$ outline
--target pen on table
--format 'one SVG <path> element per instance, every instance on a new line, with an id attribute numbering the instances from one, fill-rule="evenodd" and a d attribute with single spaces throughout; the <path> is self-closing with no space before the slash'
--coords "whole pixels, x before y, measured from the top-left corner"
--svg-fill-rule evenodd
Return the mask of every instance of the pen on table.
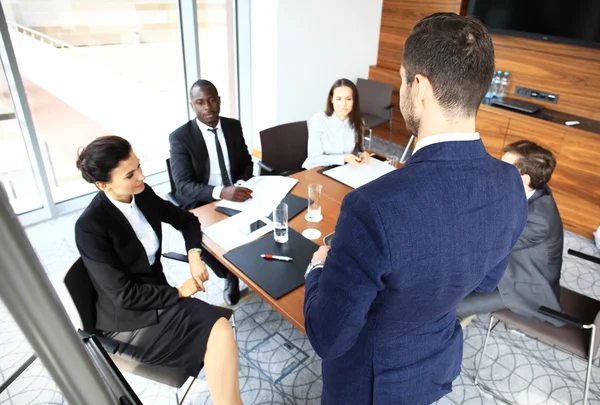
<path id="1" fill-rule="evenodd" d="M 268 254 L 261 254 L 260 256 L 265 259 L 270 260 L 289 261 L 293 261 L 292 257 L 274 255 Z"/>
<path id="2" fill-rule="evenodd" d="M 244 190 L 244 191 L 248 196 L 252 197 L 252 191 L 248 191 Z"/>

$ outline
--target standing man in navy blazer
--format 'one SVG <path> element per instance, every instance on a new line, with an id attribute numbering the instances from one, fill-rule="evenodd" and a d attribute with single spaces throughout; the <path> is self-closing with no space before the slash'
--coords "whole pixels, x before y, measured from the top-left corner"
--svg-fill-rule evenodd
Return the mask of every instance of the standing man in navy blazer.
<path id="1" fill-rule="evenodd" d="M 494 69 L 493 43 L 484 26 L 476 18 L 459 16 L 453 13 L 438 13 L 425 18 L 416 25 L 405 43 L 401 68 L 400 107 L 408 129 L 419 137 L 414 153 L 404 166 L 348 194 L 343 201 L 331 248 L 323 247 L 316 252 L 307 270 L 304 308 L 306 332 L 314 349 L 322 359 L 323 385 L 322 404 L 400 404 L 413 405 L 430 404 L 450 392 L 461 367 L 463 342 L 461 328 L 456 318 L 456 307 L 470 291 L 488 292 L 494 289 L 505 271 L 511 252 L 526 222 L 527 204 L 520 175 L 514 166 L 496 159 L 487 153 L 476 129 L 475 118 L 480 104 L 490 84 Z"/>
<path id="2" fill-rule="evenodd" d="M 247 180 L 252 177 L 253 163 L 245 143 L 240 122 L 236 120 L 219 116 L 221 100 L 216 87 L 208 80 L 199 80 L 192 85 L 190 92 L 191 106 L 197 117 L 183 125 L 170 134 L 170 165 L 176 188 L 177 198 L 181 201 L 183 209 L 191 209 L 221 199 L 241 202 L 251 198 L 251 189 L 235 186 L 238 182 Z M 227 304 L 234 305 L 240 300 L 239 280 L 219 262 L 207 252 L 203 252 L 203 258 L 216 275 L 225 279 L 224 298 Z"/>

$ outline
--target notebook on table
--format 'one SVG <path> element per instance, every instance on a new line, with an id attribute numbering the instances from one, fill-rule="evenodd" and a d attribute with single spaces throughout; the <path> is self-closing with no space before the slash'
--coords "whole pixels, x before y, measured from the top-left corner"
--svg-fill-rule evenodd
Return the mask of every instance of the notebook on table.
<path id="1" fill-rule="evenodd" d="M 223 256 L 232 263 L 273 298 L 278 299 L 288 293 L 301 286 L 305 283 L 304 274 L 308 264 L 311 260 L 314 253 L 318 250 L 319 246 L 313 242 L 305 238 L 298 232 L 290 228 L 288 232 L 289 238 L 287 243 L 281 244 L 274 241 L 272 232 L 259 239 L 230 251 Z M 268 254 L 291 257 L 294 261 L 288 262 L 262 259 L 261 254 Z"/>

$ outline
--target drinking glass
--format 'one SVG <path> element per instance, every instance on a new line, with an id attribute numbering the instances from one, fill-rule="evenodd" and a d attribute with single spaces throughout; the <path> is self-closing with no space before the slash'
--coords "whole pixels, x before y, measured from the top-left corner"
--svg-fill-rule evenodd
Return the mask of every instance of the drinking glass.
<path id="1" fill-rule="evenodd" d="M 273 212 L 274 232 L 274 238 L 275 242 L 280 243 L 286 243 L 288 240 L 288 205 L 285 203 L 279 203 Z"/>
<path id="2" fill-rule="evenodd" d="M 321 203 L 322 185 L 318 184 L 310 184 L 308 187 L 308 212 L 305 218 L 310 222 L 320 222 L 323 218 L 321 214 Z"/>
<path id="3" fill-rule="evenodd" d="M 387 157 L 386 163 L 396 168 L 400 167 L 399 166 L 399 159 L 397 156 L 391 155 Z"/>

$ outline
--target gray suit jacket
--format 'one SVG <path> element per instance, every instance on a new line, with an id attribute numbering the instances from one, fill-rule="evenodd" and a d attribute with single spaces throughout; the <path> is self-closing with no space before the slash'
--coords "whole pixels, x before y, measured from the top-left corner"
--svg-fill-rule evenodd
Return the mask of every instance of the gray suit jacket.
<path id="1" fill-rule="evenodd" d="M 525 228 L 513 250 L 505 273 L 498 286 L 503 302 L 512 312 L 542 321 L 547 321 L 557 326 L 563 324 L 541 315 L 537 311 L 540 306 L 544 306 L 560 311 L 559 295 L 560 291 L 559 282 L 561 274 L 563 247 L 563 227 L 559 212 L 549 187 L 546 185 L 542 188 L 537 190 L 528 202 L 528 216 Z"/>

